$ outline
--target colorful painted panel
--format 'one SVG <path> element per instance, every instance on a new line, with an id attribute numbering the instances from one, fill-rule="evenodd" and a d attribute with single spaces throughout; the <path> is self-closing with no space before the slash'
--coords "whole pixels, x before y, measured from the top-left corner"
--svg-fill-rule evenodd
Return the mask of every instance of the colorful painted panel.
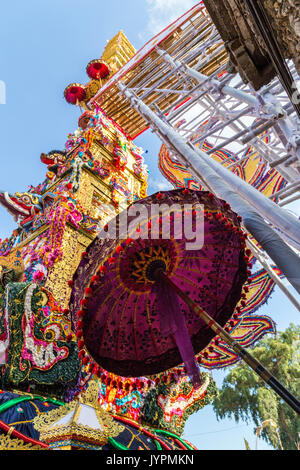
<path id="1" fill-rule="evenodd" d="M 7 359 L 2 371 L 2 384 L 7 388 L 18 388 L 23 391 L 31 387 L 35 390 L 43 391 L 49 395 L 62 396 L 71 388 L 76 385 L 81 367 L 78 357 L 76 341 L 69 341 L 69 336 L 71 332 L 70 323 L 65 316 L 49 291 L 43 287 L 33 283 L 10 283 L 7 288 L 8 294 L 9 346 L 7 350 Z"/>

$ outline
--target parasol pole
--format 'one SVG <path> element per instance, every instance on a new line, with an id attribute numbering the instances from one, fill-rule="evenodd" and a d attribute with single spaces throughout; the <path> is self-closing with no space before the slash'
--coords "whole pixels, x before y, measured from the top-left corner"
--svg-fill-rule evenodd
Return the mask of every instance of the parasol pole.
<path id="1" fill-rule="evenodd" d="M 286 389 L 268 370 L 226 332 L 212 317 L 199 306 L 173 282 L 165 273 L 162 268 L 157 268 L 153 274 L 153 278 L 158 282 L 164 282 L 170 286 L 185 302 L 205 323 L 229 345 L 274 391 L 300 415 L 300 403 L 297 398 Z"/>

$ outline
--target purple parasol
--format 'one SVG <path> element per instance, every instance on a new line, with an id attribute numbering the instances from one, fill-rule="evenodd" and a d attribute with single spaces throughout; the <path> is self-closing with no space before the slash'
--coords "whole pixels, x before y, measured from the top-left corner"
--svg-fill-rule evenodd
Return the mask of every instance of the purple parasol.
<path id="1" fill-rule="evenodd" d="M 195 385 L 200 382 L 199 369 L 194 356 L 206 347 L 216 333 L 169 285 L 168 278 L 206 313 L 222 327 L 232 315 L 235 307 L 241 296 L 242 287 L 248 276 L 247 259 L 244 252 L 245 236 L 240 227 L 240 219 L 225 201 L 215 198 L 211 193 L 181 189 L 155 194 L 133 204 L 109 224 L 108 231 L 110 238 L 103 238 L 107 233 L 101 232 L 88 248 L 73 278 L 70 304 L 73 326 L 79 340 L 80 354 L 88 361 L 87 356 L 109 371 L 119 375 L 133 377 L 156 374 L 171 368 L 184 362 L 187 372 Z M 124 214 L 127 218 L 129 233 L 124 236 Z M 112 234 L 113 223 L 116 223 L 116 233 Z"/>

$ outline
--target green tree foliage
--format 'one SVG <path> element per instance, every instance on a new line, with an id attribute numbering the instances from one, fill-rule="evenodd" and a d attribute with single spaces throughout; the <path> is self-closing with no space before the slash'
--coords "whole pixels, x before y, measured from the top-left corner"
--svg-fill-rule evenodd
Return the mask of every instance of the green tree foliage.
<path id="1" fill-rule="evenodd" d="M 264 421 L 270 420 L 277 424 L 277 429 L 273 426 L 264 426 L 261 432 L 261 437 L 276 449 L 292 450 L 300 449 L 299 442 L 300 421 L 295 411 L 288 405 L 271 389 L 261 379 L 246 363 L 242 362 L 230 370 L 223 382 L 222 387 L 213 403 L 214 410 L 218 420 L 227 417 L 234 418 L 237 423 L 240 419 L 248 423 L 251 418 L 257 427 Z M 280 332 L 275 336 L 266 336 L 251 350 L 251 354 L 265 367 L 292 393 L 299 398 L 300 394 L 300 367 L 299 363 L 300 351 L 300 327 L 291 324 L 284 332 Z"/>

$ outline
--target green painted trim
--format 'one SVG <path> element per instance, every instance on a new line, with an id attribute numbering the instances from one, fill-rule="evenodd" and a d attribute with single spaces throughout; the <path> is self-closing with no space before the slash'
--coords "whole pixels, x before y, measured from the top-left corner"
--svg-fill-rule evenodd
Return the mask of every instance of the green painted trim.
<path id="1" fill-rule="evenodd" d="M 54 404 L 56 404 L 60 406 L 65 405 L 65 403 L 55 399 L 50 398 L 46 399 L 45 397 L 35 396 L 21 396 L 23 397 L 18 397 L 10 400 L 0 405 L 0 414 L 7 410 L 8 409 L 18 404 L 26 401 L 35 400 L 45 401 L 50 402 Z"/>
<path id="2" fill-rule="evenodd" d="M 157 450 L 162 450 L 162 447 L 160 443 L 155 439 L 154 441 L 156 446 Z"/>
<path id="3" fill-rule="evenodd" d="M 129 450 L 128 448 L 120 443 L 119 443 L 114 439 L 111 437 L 109 437 L 108 442 L 114 447 L 119 450 Z"/>
<path id="4" fill-rule="evenodd" d="M 176 438 L 178 440 L 185 446 L 186 446 L 188 450 L 194 450 L 190 445 L 185 442 L 182 438 L 175 434 L 169 431 L 161 430 L 157 430 L 157 429 L 153 431 L 158 434 L 160 433 L 170 437 Z"/>

